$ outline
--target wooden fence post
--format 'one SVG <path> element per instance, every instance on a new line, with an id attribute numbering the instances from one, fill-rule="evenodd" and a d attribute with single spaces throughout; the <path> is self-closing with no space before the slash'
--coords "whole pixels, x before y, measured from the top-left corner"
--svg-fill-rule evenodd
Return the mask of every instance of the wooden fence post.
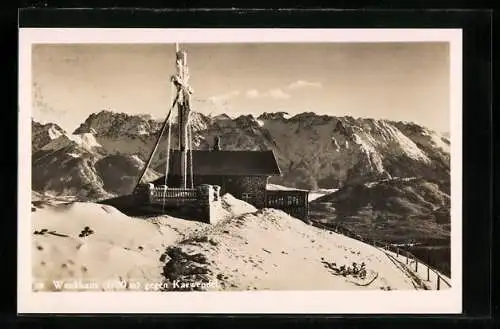
<path id="1" fill-rule="evenodd" d="M 430 269 L 428 265 L 427 266 L 427 281 L 430 281 Z"/>
<path id="2" fill-rule="evenodd" d="M 440 290 L 440 277 L 438 273 L 437 276 L 437 290 Z"/>
<path id="3" fill-rule="evenodd" d="M 407 265 L 409 261 L 408 256 L 408 252 L 406 252 L 406 263 Z"/>
<path id="4" fill-rule="evenodd" d="M 396 247 L 396 257 L 398 258 L 399 257 L 399 253 L 400 253 L 399 247 Z"/>
<path id="5" fill-rule="evenodd" d="M 419 260 L 415 259 L 415 272 L 418 273 L 418 261 Z"/>

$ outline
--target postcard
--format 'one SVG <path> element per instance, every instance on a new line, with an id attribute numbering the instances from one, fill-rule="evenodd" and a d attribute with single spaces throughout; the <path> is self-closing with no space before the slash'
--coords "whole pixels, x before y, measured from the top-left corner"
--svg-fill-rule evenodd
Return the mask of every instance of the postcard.
<path id="1" fill-rule="evenodd" d="M 19 102 L 18 307 L 20 313 L 198 313 L 417 314 L 460 313 L 462 309 L 461 126 L 462 30 L 411 29 L 47 29 L 21 28 L 19 43 Z"/>

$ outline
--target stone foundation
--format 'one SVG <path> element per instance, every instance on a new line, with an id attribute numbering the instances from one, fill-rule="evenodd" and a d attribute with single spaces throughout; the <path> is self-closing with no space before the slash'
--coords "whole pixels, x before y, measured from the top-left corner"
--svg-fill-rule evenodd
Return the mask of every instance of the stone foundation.
<path id="1" fill-rule="evenodd" d="M 218 221 L 221 207 L 220 186 L 215 185 L 203 184 L 196 187 L 196 189 L 175 189 L 177 188 L 168 189 L 164 193 L 162 189 L 166 186 L 155 186 L 152 184 L 141 184 L 132 196 L 134 205 L 130 204 L 131 208 L 135 208 L 136 212 L 153 213 L 166 213 L 176 217 L 184 218 L 190 220 L 195 220 L 206 223 L 214 224 Z M 165 196 L 164 200 L 161 196 Z"/>
<path id="2" fill-rule="evenodd" d="M 204 184 L 196 187 L 197 191 L 198 206 L 201 212 L 201 216 L 204 220 L 202 221 L 210 224 L 214 224 L 218 222 L 220 213 L 219 209 L 221 208 L 220 190 L 220 186 Z"/>

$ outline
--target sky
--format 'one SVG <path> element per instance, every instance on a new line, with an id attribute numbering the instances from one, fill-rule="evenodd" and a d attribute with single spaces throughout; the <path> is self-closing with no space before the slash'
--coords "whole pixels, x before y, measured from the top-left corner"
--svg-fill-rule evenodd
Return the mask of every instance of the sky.
<path id="1" fill-rule="evenodd" d="M 293 115 L 304 112 L 332 115 L 410 121 L 423 125 L 440 132 L 449 132 L 450 91 L 449 44 L 444 42 L 421 43 L 270 43 L 182 44 L 181 48 L 187 51 L 191 87 L 194 91 L 193 110 L 206 114 L 226 113 L 232 116 L 282 111 Z M 175 44 L 37 44 L 32 47 L 33 118 L 43 123 L 54 122 L 72 133 L 90 114 L 106 109 L 129 114 L 150 114 L 155 118 L 164 119 L 172 99 L 172 89 L 169 78 L 175 71 Z"/>

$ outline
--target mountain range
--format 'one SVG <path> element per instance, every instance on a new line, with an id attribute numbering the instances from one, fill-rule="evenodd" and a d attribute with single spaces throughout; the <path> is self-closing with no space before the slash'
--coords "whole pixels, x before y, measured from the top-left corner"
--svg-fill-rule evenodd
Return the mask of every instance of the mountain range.
<path id="1" fill-rule="evenodd" d="M 327 189 L 340 189 L 334 194 L 315 200 L 310 206 L 325 218 L 335 220 L 342 218 L 353 223 L 368 223 L 365 228 L 375 229 L 382 216 L 389 222 L 402 218 L 427 218 L 426 224 L 412 226 L 417 232 L 429 232 L 422 225 L 435 231 L 439 237 L 449 235 L 450 155 L 450 137 L 414 123 L 362 118 L 327 116 L 308 112 L 291 116 L 284 112 L 266 113 L 259 116 L 245 115 L 233 118 L 225 114 L 210 116 L 192 112 L 192 141 L 194 149 L 211 149 L 215 137 L 219 136 L 222 150 L 274 150 L 283 176 L 270 178 L 269 183 L 310 190 Z M 32 120 L 32 190 L 55 195 L 73 195 L 82 200 L 92 200 L 130 193 L 150 153 L 162 123 L 147 115 L 132 115 L 106 110 L 90 115 L 74 132 L 66 132 L 55 123 L 41 124 Z M 150 181 L 160 176 L 159 169 L 165 160 L 168 138 L 164 136 L 145 178 Z M 174 122 L 171 127 L 171 147 L 177 147 L 176 126 Z"/>
<path id="2" fill-rule="evenodd" d="M 197 149 L 209 149 L 215 137 L 220 135 L 222 148 L 228 150 L 274 150 L 283 173 L 282 177 L 272 178 L 270 182 L 294 187 L 310 189 L 325 188 L 337 188 L 351 184 L 394 177 L 420 177 L 435 181 L 449 181 L 450 142 L 449 138 L 417 124 L 393 121 L 319 115 L 309 112 L 290 117 L 285 112 L 265 113 L 257 117 L 249 115 L 231 119 L 228 115 L 208 116 L 194 112 L 192 116 L 193 138 L 193 147 Z M 91 115 L 72 133 L 67 133 L 56 124 L 52 123 L 41 125 L 33 120 L 32 127 L 33 132 L 32 151 L 35 159 L 48 149 L 73 147 L 84 153 L 89 153 L 100 159 L 110 155 L 129 157 L 142 161 L 147 159 L 162 123 L 145 115 L 130 115 L 108 111 L 102 111 Z M 152 162 L 152 168 L 160 167 L 165 158 L 168 140 L 164 137 Z M 177 145 L 177 137 L 172 133 L 171 146 Z M 173 124 L 171 130 L 175 133 L 177 126 Z"/>

